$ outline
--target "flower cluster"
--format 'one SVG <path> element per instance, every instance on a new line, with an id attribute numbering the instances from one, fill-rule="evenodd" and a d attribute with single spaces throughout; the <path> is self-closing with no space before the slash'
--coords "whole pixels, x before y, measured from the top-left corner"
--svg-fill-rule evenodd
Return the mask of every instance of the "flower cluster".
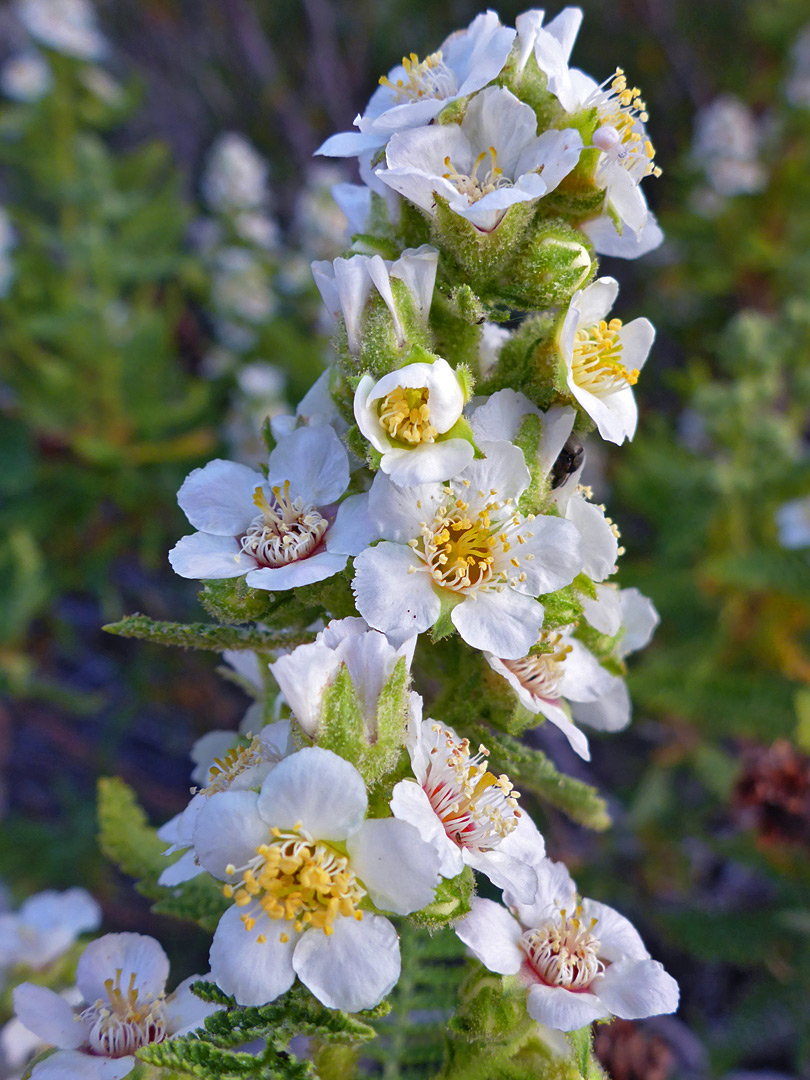
<path id="1" fill-rule="evenodd" d="M 326 1007 L 354 1012 L 375 1007 L 401 974 L 397 921 L 408 915 L 429 927 L 451 926 L 484 965 L 527 991 L 523 1020 L 567 1031 L 610 1015 L 633 1018 L 676 1009 L 678 989 L 624 917 L 597 901 L 580 901 L 564 867 L 551 863 L 522 791 L 533 751 L 515 752 L 515 734 L 549 719 L 586 760 L 591 750 L 581 726 L 614 733 L 631 721 L 625 659 L 649 641 L 658 619 L 651 601 L 614 581 L 622 551 L 618 530 L 583 479 L 588 437 L 619 445 L 635 436 L 639 416 L 633 390 L 653 345 L 651 322 L 615 316 L 618 282 L 598 273 L 598 253 L 638 257 L 662 239 L 639 185 L 658 174 L 642 95 L 618 69 L 601 84 L 568 64 L 582 13 L 569 7 L 546 25 L 542 11 L 525 12 L 511 29 L 488 11 L 422 60 L 412 53 L 384 77 L 353 131 L 330 138 L 320 153 L 358 158 L 362 185 L 340 185 L 338 196 L 356 237 L 343 257 L 312 263 L 314 278 L 334 327 L 335 360 L 291 416 L 275 416 L 266 433 L 268 455 L 255 467 L 218 458 L 188 475 L 177 498 L 194 531 L 177 542 L 168 558 L 179 576 L 204 581 L 203 603 L 225 623 L 255 622 L 259 653 L 237 653 L 238 677 L 257 698 L 238 735 L 211 732 L 195 749 L 194 789 L 188 807 L 159 830 L 170 855 L 159 882 L 171 891 L 206 873 L 226 903 L 210 948 L 211 978 L 242 1007 L 266 1005 L 300 982 Z M 175 1032 L 161 976 L 121 983 L 122 960 L 112 981 L 78 980 L 87 1004 L 77 1020 L 64 1009 L 48 1030 L 66 1051 L 124 1058 L 140 1046 Z M 203 190 L 210 206 L 234 224 L 266 208 L 266 169 L 244 141 L 229 136 L 213 150 Z M 255 293 L 232 247 L 233 301 L 248 322 Z M 503 892 L 504 906 L 474 896 L 477 873 Z M 20 1016 L 31 1016 L 36 989 L 18 990 Z M 268 681 L 281 691 L 269 708 Z"/>

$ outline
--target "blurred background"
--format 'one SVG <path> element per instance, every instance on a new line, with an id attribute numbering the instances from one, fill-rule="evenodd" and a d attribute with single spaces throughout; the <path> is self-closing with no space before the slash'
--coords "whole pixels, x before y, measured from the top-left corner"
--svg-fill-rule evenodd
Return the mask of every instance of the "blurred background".
<path id="1" fill-rule="evenodd" d="M 120 775 L 132 786 L 153 822 L 161 823 L 185 806 L 190 780 L 189 747 L 206 730 L 237 727 L 250 699 L 217 671 L 219 656 L 166 650 L 104 634 L 101 625 L 137 610 L 158 619 L 201 619 L 195 585 L 172 575 L 165 553 L 188 528 L 174 498 L 186 473 L 217 454 L 250 462 L 262 454 L 260 427 L 266 415 L 292 409 L 328 359 L 328 334 L 309 272 L 309 261 L 342 253 L 346 223 L 328 195 L 333 183 L 355 179 L 352 165 L 311 158 L 327 134 L 349 128 L 383 74 L 407 52 L 429 53 L 480 10 L 471 0 L 428 6 L 400 0 L 97 0 L 98 26 L 66 39 L 23 25 L 13 4 L 0 7 L 0 408 L 0 876 L 14 905 L 36 890 L 84 883 L 104 906 L 105 929 L 153 932 L 189 971 L 205 963 L 205 935 L 156 916 L 96 848 L 95 787 L 98 776 Z M 628 732 L 593 740 L 593 762 L 585 766 L 550 729 L 533 736 L 563 770 L 597 786 L 608 797 L 614 827 L 590 834 L 548 806 L 537 807 L 551 856 L 565 860 L 584 892 L 613 904 L 637 923 L 649 948 L 681 981 L 682 1005 L 677 1018 L 606 1025 L 597 1034 L 598 1054 L 615 1080 L 810 1078 L 810 239 L 810 8 L 806 0 L 584 0 L 585 19 L 572 61 L 600 80 L 620 66 L 643 91 L 662 175 L 644 186 L 666 234 L 665 245 L 638 263 L 604 259 L 601 270 L 620 280 L 623 318 L 647 315 L 658 328 L 657 344 L 637 389 L 642 423 L 631 447 L 589 446 L 590 480 L 623 532 L 623 585 L 637 585 L 655 601 L 663 620 L 652 646 L 632 666 L 635 719 Z M 383 1066 L 386 1078 L 429 1075 L 431 1039 L 421 1061 Z M 507 24 L 524 8 L 509 1 L 497 9 Z"/>

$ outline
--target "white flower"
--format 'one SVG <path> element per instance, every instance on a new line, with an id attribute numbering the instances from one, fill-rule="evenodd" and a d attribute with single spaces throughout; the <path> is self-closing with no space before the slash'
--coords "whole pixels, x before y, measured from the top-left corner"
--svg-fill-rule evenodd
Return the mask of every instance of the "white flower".
<path id="1" fill-rule="evenodd" d="M 214 303 L 219 311 L 231 318 L 240 318 L 252 324 L 261 324 L 272 316 L 277 306 L 277 300 L 266 270 L 259 259 L 248 249 L 237 247 L 226 247 L 217 253 L 213 270 L 212 293 Z"/>
<path id="2" fill-rule="evenodd" d="M 276 441 L 281 441 L 299 426 L 319 427 L 329 426 L 342 436 L 348 429 L 348 425 L 339 412 L 333 401 L 330 390 L 332 370 L 328 367 L 312 385 L 299 403 L 294 415 L 282 414 L 270 417 L 271 431 Z"/>
<path id="3" fill-rule="evenodd" d="M 791 500 L 781 505 L 776 512 L 776 522 L 779 533 L 779 542 L 785 549 L 797 549 L 810 547 L 810 495 Z"/>
<path id="4" fill-rule="evenodd" d="M 259 210 L 269 202 L 268 177 L 268 163 L 245 136 L 236 132 L 226 132 L 219 136 L 209 151 L 201 184 L 203 196 L 211 209 L 224 213 L 236 213 L 242 211 Z"/>
<path id="5" fill-rule="evenodd" d="M 390 805 L 395 817 L 408 822 L 417 828 L 425 841 L 433 845 L 441 858 L 440 871 L 445 878 L 455 877 L 468 865 L 482 872 L 498 887 L 510 889 L 527 900 L 534 894 L 538 883 L 531 865 L 545 854 L 543 839 L 529 816 L 518 809 L 519 794 L 505 775 L 496 776 L 487 769 L 488 750 L 481 745 L 476 755 L 470 752 L 469 740 L 459 738 L 455 731 L 430 719 L 421 720 L 421 708 L 409 725 L 407 745 L 415 780 L 402 780 L 394 788 Z"/>
<path id="6" fill-rule="evenodd" d="M 227 792 L 209 800 L 198 815 L 194 843 L 200 863 L 215 877 L 226 882 L 224 893 L 235 901 L 218 923 L 210 953 L 212 974 L 219 986 L 243 1005 L 260 1005 L 275 999 L 291 986 L 297 976 L 324 1005 L 353 1012 L 374 1007 L 395 985 L 401 969 L 397 933 L 387 918 L 366 911 L 366 896 L 377 908 L 405 915 L 431 903 L 438 880 L 438 856 L 411 825 L 390 818 L 365 820 L 368 803 L 364 782 L 354 766 L 332 752 L 314 747 L 304 749 L 283 760 L 265 779 L 261 792 Z"/>
<path id="7" fill-rule="evenodd" d="M 637 425 L 638 411 L 632 389 L 646 360 L 655 335 L 654 327 L 646 318 L 638 318 L 625 325 L 618 319 L 605 320 L 618 294 L 618 284 L 613 278 L 603 277 L 574 294 L 559 332 L 557 346 L 565 367 L 566 381 L 571 394 L 596 424 L 601 437 L 617 444 L 633 437 Z"/>
<path id="8" fill-rule="evenodd" d="M 37 51 L 28 51 L 8 59 L 0 71 L 0 88 L 5 95 L 13 100 L 26 103 L 37 102 L 49 92 L 53 84 L 53 76 L 47 60 Z"/>
<path id="9" fill-rule="evenodd" d="M 260 787 L 264 779 L 278 762 L 294 751 L 289 721 L 279 721 L 261 728 L 257 735 L 248 734 L 246 741 L 233 731 L 211 731 L 194 743 L 191 755 L 195 763 L 192 779 L 199 786 L 185 809 L 158 829 L 157 835 L 170 845 L 163 854 L 169 856 L 180 850 L 181 857 L 161 873 L 158 883 L 164 886 L 173 886 L 192 879 L 202 872 L 193 850 L 193 835 L 197 816 L 208 798 L 226 791 L 242 791 Z"/>
<path id="10" fill-rule="evenodd" d="M 348 453 L 331 427 L 325 427 L 299 428 L 280 442 L 269 456 L 267 477 L 239 463 L 217 459 L 194 471 L 184 481 L 177 498 L 190 523 L 200 531 L 182 538 L 168 555 L 173 569 L 182 577 L 201 579 L 229 578 L 245 575 L 248 587 L 276 591 L 321 581 L 344 569 L 349 557 L 360 553 L 377 535 L 367 515 L 368 494 L 352 495 L 336 505 L 349 483 Z"/>
<path id="11" fill-rule="evenodd" d="M 572 431 L 577 412 L 573 408 L 556 406 L 543 413 L 522 393 L 507 388 L 496 392 L 474 410 L 470 418 L 471 427 L 477 441 L 514 440 L 525 417 L 531 415 L 540 417 L 542 424 L 538 461 L 541 476 L 549 477 Z M 580 465 L 560 482 L 553 481 L 548 504 L 555 506 L 561 516 L 572 522 L 579 532 L 582 541 L 583 571 L 595 581 L 600 581 L 615 571 L 618 552 L 617 528 L 605 517 L 604 508 L 591 503 L 589 489 L 582 488 L 578 483 L 584 464 L 584 455 Z"/>
<path id="12" fill-rule="evenodd" d="M 493 901 L 477 898 L 472 901 L 472 911 L 455 928 L 459 937 L 488 969 L 503 975 L 515 975 L 527 991 L 527 1011 L 534 1020 L 558 1030 L 571 1031 L 612 1015 L 629 1020 L 674 1012 L 678 1004 L 678 985 L 658 961 L 653 961 L 631 922 L 607 905 L 589 899 L 578 901 L 575 886 L 563 864 L 545 860 L 537 865 L 539 888 L 532 902 L 524 905 L 505 893 L 511 912 Z"/>
<path id="13" fill-rule="evenodd" d="M 63 892 L 48 890 L 35 894 L 24 901 L 17 913 L 0 913 L 0 972 L 7 968 L 19 966 L 43 968 L 64 953 L 82 933 L 96 929 L 101 923 L 101 911 L 96 901 L 83 888 L 73 888 Z"/>
<path id="14" fill-rule="evenodd" d="M 421 61 L 413 53 L 379 80 L 380 86 L 373 94 L 362 116 L 358 115 L 353 122 L 361 131 L 341 133 L 330 137 L 315 153 L 327 156 L 354 156 L 383 146 L 393 132 L 426 126 L 450 103 L 476 92 L 497 77 L 508 58 L 516 31 L 501 25 L 495 12 L 488 11 L 477 16 L 466 29 L 451 34 L 436 51 Z"/>
<path id="15" fill-rule="evenodd" d="M 360 350 L 362 318 L 366 303 L 374 288 L 381 295 L 390 313 L 399 345 L 403 346 L 408 342 L 391 279 L 399 280 L 407 286 L 418 313 L 426 325 L 432 301 L 438 261 L 438 251 L 426 244 L 416 249 L 407 249 L 394 261 L 384 259 L 378 255 L 370 256 L 359 255 L 327 261 L 312 262 L 313 276 L 327 309 L 336 323 L 341 317 L 345 324 L 350 352 L 356 356 Z"/>
<path id="16" fill-rule="evenodd" d="M 461 124 L 433 125 L 395 134 L 386 147 L 386 167 L 375 170 L 377 177 L 428 213 L 434 213 L 436 193 L 448 201 L 449 208 L 486 233 L 494 230 L 512 205 L 522 202 L 532 202 L 551 192 L 577 164 L 582 146 L 581 136 L 573 129 L 546 131 L 537 136 L 537 120 L 533 109 L 504 88 L 492 86 L 472 98 Z"/>
<path id="17" fill-rule="evenodd" d="M 700 109 L 696 117 L 692 157 L 703 170 L 709 183 L 717 194 L 724 196 L 752 193 L 762 190 L 767 185 L 767 172 L 757 158 L 761 138 L 755 115 L 740 99 L 730 94 L 722 94 Z"/>
<path id="18" fill-rule="evenodd" d="M 354 591 L 358 610 L 370 625 L 399 640 L 432 627 L 441 613 L 443 603 L 453 605 L 450 617 L 463 640 L 475 648 L 514 658 L 524 655 L 536 641 L 545 613 L 535 598 L 568 584 L 581 568 L 581 542 L 575 526 L 557 517 L 522 515 L 516 506 L 530 479 L 521 451 L 510 443 L 481 443 L 487 458 L 474 461 L 448 483 L 399 488 L 380 472 L 376 475 L 369 497 L 369 515 L 385 542 L 365 551 L 355 561 Z"/>
<path id="19" fill-rule="evenodd" d="M 380 467 L 399 486 L 440 481 L 459 473 L 472 459 L 475 450 L 468 439 L 452 436 L 451 430 L 461 418 L 465 397 L 464 385 L 454 370 L 442 357 L 431 363 L 414 363 L 390 372 L 378 381 L 368 375 L 362 377 L 355 390 L 354 413 L 360 431 L 382 455 Z"/>
<path id="20" fill-rule="evenodd" d="M 42 44 L 59 52 L 83 60 L 98 61 L 108 53 L 108 42 L 98 28 L 95 13 L 88 0 L 17 0 L 16 12 L 29 33 Z"/>
<path id="21" fill-rule="evenodd" d="M 130 1073 L 137 1064 L 135 1053 L 141 1047 L 195 1030 L 218 1008 L 194 997 L 189 987 L 199 976 L 187 978 L 172 994 L 166 995 L 165 988 L 170 966 L 164 950 L 153 938 L 133 933 L 108 934 L 90 943 L 78 961 L 75 982 L 85 1004 L 74 1009 L 63 997 L 46 988 L 23 982 L 13 994 L 16 1015 L 27 1029 L 44 1041 L 58 1048 L 56 1053 L 37 1064 L 30 1075 L 37 1080 L 119 1080 Z"/>
<path id="22" fill-rule="evenodd" d="M 295 717 L 309 737 L 317 737 L 324 693 L 345 664 L 364 712 L 369 737 L 375 738 L 378 699 L 399 660 L 404 659 L 408 669 L 412 661 L 416 638 L 409 638 L 396 650 L 383 633 L 372 629 L 361 618 L 350 617 L 330 621 L 313 643 L 301 645 L 271 664 L 270 669 Z"/>

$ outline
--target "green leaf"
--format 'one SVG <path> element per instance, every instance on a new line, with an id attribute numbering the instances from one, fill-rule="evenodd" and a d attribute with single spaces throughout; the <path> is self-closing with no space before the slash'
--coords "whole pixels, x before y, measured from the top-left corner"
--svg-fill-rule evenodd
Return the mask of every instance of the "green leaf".
<path id="1" fill-rule="evenodd" d="M 294 647 L 314 639 L 314 634 L 307 632 L 269 634 L 262 630 L 237 626 L 225 626 L 209 623 L 182 623 L 157 621 L 141 614 L 133 614 L 117 622 L 102 626 L 106 632 L 119 636 L 144 640 L 163 645 L 213 651 L 236 650 L 269 650 Z"/>

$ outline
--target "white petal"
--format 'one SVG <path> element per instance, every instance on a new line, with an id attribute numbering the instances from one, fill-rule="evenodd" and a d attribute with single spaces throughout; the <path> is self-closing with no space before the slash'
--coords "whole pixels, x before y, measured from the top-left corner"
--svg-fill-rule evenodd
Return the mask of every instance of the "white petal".
<path id="1" fill-rule="evenodd" d="M 491 652 L 505 659 L 517 659 L 526 655 L 537 640 L 544 618 L 544 608 L 533 599 L 507 587 L 500 592 L 481 591 L 467 598 L 451 612 L 451 619 L 463 640 L 474 648 Z"/>
<path id="2" fill-rule="evenodd" d="M 506 891 L 503 897 L 508 906 L 514 909 L 522 925 L 529 928 L 540 926 L 547 917 L 561 909 L 572 910 L 576 903 L 576 887 L 565 865 L 545 858 L 534 863 L 538 879 L 537 891 L 532 901 L 526 904 L 520 902 Z"/>
<path id="3" fill-rule="evenodd" d="M 507 387 L 494 393 L 472 412 L 470 422 L 476 441 L 513 441 L 525 416 L 530 415 L 542 416 L 541 412 L 525 395 Z"/>
<path id="4" fill-rule="evenodd" d="M 583 224 L 582 230 L 591 241 L 597 254 L 622 258 L 635 259 L 643 256 L 660 246 L 664 239 L 663 234 L 653 214 L 648 212 L 646 222 L 640 231 L 636 232 L 625 226 L 621 234 L 617 232 L 613 218 L 606 214 L 591 220 Z"/>
<path id="5" fill-rule="evenodd" d="M 478 850 L 466 847 L 463 852 L 464 862 L 486 876 L 497 888 L 510 891 L 510 895 L 524 901 L 529 901 L 536 891 L 538 877 L 532 867 L 521 859 L 512 857 L 499 847 L 493 850 Z"/>
<path id="6" fill-rule="evenodd" d="M 191 985 L 205 977 L 192 975 L 178 985 L 176 989 L 166 998 L 167 1028 L 170 1036 L 181 1036 L 203 1027 L 205 1018 L 219 1011 L 223 1007 L 203 1001 L 191 992 Z"/>
<path id="7" fill-rule="evenodd" d="M 509 975 L 518 973 L 525 956 L 519 945 L 523 929 L 514 917 L 501 905 L 490 900 L 475 897 L 472 901 L 471 912 L 453 927 L 458 937 L 488 969 L 499 974 Z"/>
<path id="8" fill-rule="evenodd" d="M 588 923 L 593 917 L 598 921 L 593 933 L 600 943 L 598 954 L 600 958 L 613 963 L 627 959 L 640 960 L 649 959 L 649 954 L 638 932 L 629 920 L 614 909 L 600 902 L 585 898 L 582 905 L 583 911 L 583 922 Z"/>
<path id="9" fill-rule="evenodd" d="M 365 232 L 371 211 L 371 190 L 363 185 L 343 182 L 335 185 L 331 189 L 332 197 L 347 219 L 349 235 Z"/>
<path id="10" fill-rule="evenodd" d="M 339 157 L 347 157 L 356 156 L 363 151 L 376 149 L 384 145 L 385 138 L 378 133 L 368 134 L 357 132 L 343 132 L 331 136 L 315 151 L 316 155 Z"/>
<path id="11" fill-rule="evenodd" d="M 656 628 L 660 622 L 660 618 L 651 600 L 635 588 L 620 590 L 621 617 L 624 631 L 618 647 L 619 654 L 622 658 L 629 654 L 645 647 L 651 639 Z"/>
<path id="12" fill-rule="evenodd" d="M 384 453 L 381 460 L 381 470 L 389 476 L 396 485 L 406 487 L 441 481 L 455 476 L 470 464 L 473 458 L 474 450 L 472 444 L 464 439 L 449 439 L 430 443 L 423 443 L 411 449 L 395 448 Z"/>
<path id="13" fill-rule="evenodd" d="M 570 436 L 576 416 L 576 410 L 569 407 L 554 406 L 543 415 L 543 419 L 539 457 L 541 475 L 548 475 Z"/>
<path id="14" fill-rule="evenodd" d="M 368 804 L 365 785 L 358 771 L 347 761 L 330 751 L 309 746 L 282 760 L 264 781 L 259 797 L 259 810 L 268 824 L 289 830 L 299 823 L 316 840 L 343 840 L 358 830 L 364 819 Z"/>
<path id="15" fill-rule="evenodd" d="M 119 974 L 122 987 L 128 986 L 132 975 L 140 996 L 156 997 L 163 993 L 169 972 L 169 961 L 162 947 L 154 938 L 136 933 L 119 933 L 105 935 L 89 943 L 78 962 L 76 973 L 76 983 L 87 1003 L 106 997 L 105 982 Z"/>
<path id="16" fill-rule="evenodd" d="M 330 937 L 315 929 L 305 933 L 296 947 L 293 960 L 295 970 L 302 982 L 325 1006 L 352 1012 L 373 1008 L 396 985 L 401 969 L 398 937 L 391 923 L 383 917 L 365 913 L 361 921 L 346 917 L 337 919 Z"/>
<path id="17" fill-rule="evenodd" d="M 610 1013 L 623 1019 L 639 1019 L 644 1017 L 672 1013 L 677 1009 L 679 998 L 678 984 L 665 970 L 659 962 L 649 959 L 623 961 L 610 965 L 604 975 L 597 978 L 592 985 L 593 990 Z"/>
<path id="18" fill-rule="evenodd" d="M 420 524 L 433 518 L 437 509 L 447 498 L 440 483 L 422 484 L 405 488 L 397 486 L 385 475 L 377 473 L 369 493 L 369 514 L 374 525 L 385 539 L 403 544 L 420 535 Z"/>
<path id="19" fill-rule="evenodd" d="M 421 314 L 427 319 L 432 301 L 438 264 L 439 251 L 429 245 L 423 245 L 415 249 L 406 249 L 398 259 L 392 263 L 390 270 L 391 277 L 400 279 L 407 285 Z M 438 426 L 435 420 L 433 426 Z"/>
<path id="20" fill-rule="evenodd" d="M 292 961 L 293 953 L 299 937 L 290 921 L 270 919 L 259 911 L 253 929 L 247 931 L 241 917 L 243 910 L 233 905 L 222 916 L 215 932 L 210 951 L 211 974 L 220 989 L 234 997 L 239 1004 L 249 1006 L 260 1006 L 272 1001 L 289 989 L 295 979 Z M 261 936 L 265 937 L 262 943 L 257 939 Z M 283 942 L 281 936 L 286 936 L 288 940 Z"/>
<path id="21" fill-rule="evenodd" d="M 627 687 L 623 679 L 615 676 L 611 689 L 594 702 L 572 703 L 572 714 L 576 723 L 584 723 L 596 730 L 609 731 L 623 730 L 629 723 L 631 716 L 631 705 Z"/>
<path id="22" fill-rule="evenodd" d="M 637 318 L 624 325 L 619 332 L 619 338 L 622 348 L 622 361 L 627 370 L 642 369 L 646 361 L 655 338 L 655 329 L 651 322 L 645 318 Z"/>
<path id="23" fill-rule="evenodd" d="M 263 567 L 253 570 L 247 575 L 245 580 L 248 587 L 271 591 L 285 590 L 315 583 L 333 576 L 344 569 L 348 560 L 348 556 L 321 550 L 306 558 L 300 559 L 280 567 Z"/>
<path id="24" fill-rule="evenodd" d="M 365 627 L 364 632 L 347 639 L 341 648 L 341 655 L 347 666 L 366 718 L 371 722 L 376 718 L 378 699 L 400 656 L 409 651 L 408 649 L 398 650 L 393 647 L 384 634 L 367 628 L 362 620 L 356 620 Z"/>
<path id="25" fill-rule="evenodd" d="M 577 311 L 578 322 L 581 327 L 586 328 L 598 323 L 605 318 L 615 304 L 619 290 L 618 282 L 613 277 L 605 276 L 596 280 L 584 289 L 575 294 L 571 302 L 571 308 Z"/>
<path id="26" fill-rule="evenodd" d="M 169 553 L 169 561 L 175 573 L 182 577 L 192 579 L 222 579 L 240 576 L 256 568 L 256 561 L 250 556 L 242 553 L 238 541 L 232 536 L 217 536 L 203 532 L 197 532 L 181 538 Z"/>
<path id="27" fill-rule="evenodd" d="M 129 1055 L 115 1059 L 93 1055 L 74 1050 L 60 1050 L 35 1066 L 30 1075 L 37 1080 L 119 1080 L 131 1073 L 137 1064 L 136 1057 Z"/>
<path id="28" fill-rule="evenodd" d="M 441 603 L 433 587 L 432 578 L 409 548 L 403 545 L 384 542 L 361 553 L 354 562 L 355 576 L 352 585 L 358 610 L 370 626 L 400 640 L 425 631 L 434 624 L 440 613 Z"/>
<path id="29" fill-rule="evenodd" d="M 416 827 L 404 821 L 388 818 L 367 820 L 356 833 L 348 838 L 347 847 L 352 869 L 368 889 L 371 900 L 378 908 L 402 915 L 421 909 L 432 902 L 439 879 L 439 856 L 433 847 L 424 840 Z"/>
<path id="30" fill-rule="evenodd" d="M 562 666 L 562 675 L 559 688 L 560 696 L 572 702 L 591 702 L 597 700 L 613 688 L 615 677 L 602 666 L 594 655 L 578 639 L 567 637 L 565 643 L 570 650 Z"/>
<path id="31" fill-rule="evenodd" d="M 349 484 L 349 470 L 348 455 L 340 439 L 330 426 L 298 428 L 276 446 L 270 456 L 268 464 L 268 484 L 274 486 L 289 481 L 291 494 L 319 507 L 333 503 L 343 494 Z"/>
<path id="32" fill-rule="evenodd" d="M 207 732 L 193 744 L 190 756 L 195 765 L 191 778 L 195 785 L 208 786 L 210 769 L 217 759 L 223 757 L 227 752 L 238 744 L 238 738 L 236 733 L 232 731 L 220 731 L 216 730 Z M 167 831 L 169 823 L 157 832 L 161 838 L 176 842 L 176 835 L 183 837 L 184 833 L 172 835 Z"/>
<path id="33" fill-rule="evenodd" d="M 57 925 L 75 936 L 85 931 L 96 929 L 101 921 L 101 909 L 96 900 L 83 888 L 72 888 L 60 893 L 49 889 L 28 898 L 20 907 L 19 916 L 24 923 L 42 930 L 53 930 Z"/>
<path id="34" fill-rule="evenodd" d="M 586 598 L 583 602 L 583 608 L 586 619 L 599 633 L 613 636 L 617 634 L 622 624 L 622 610 L 620 592 L 614 585 L 596 585 L 596 599 Z"/>
<path id="35" fill-rule="evenodd" d="M 610 1011 L 592 992 L 573 992 L 559 986 L 554 987 L 536 983 L 530 989 L 527 1004 L 527 1010 L 533 1019 L 551 1028 L 567 1032 L 582 1028 L 595 1020 L 609 1015 Z"/>
<path id="36" fill-rule="evenodd" d="M 425 842 L 431 844 L 439 857 L 439 872 L 443 877 L 450 878 L 457 876 L 464 869 L 464 862 L 460 849 L 448 836 L 440 819 L 433 809 L 425 792 L 419 783 L 406 779 L 395 785 L 390 803 L 395 818 L 407 822 L 416 828 Z"/>
<path id="37" fill-rule="evenodd" d="M 526 581 L 519 586 L 521 592 L 527 592 L 534 596 L 554 591 L 570 583 L 582 567 L 582 541 L 578 529 L 569 521 L 549 515 L 540 515 L 520 529 L 525 542 L 521 544 L 518 553 L 521 563 L 521 571 L 526 574 Z M 526 561 L 526 555 L 534 554 L 533 561 Z"/>
<path id="38" fill-rule="evenodd" d="M 243 866 L 256 855 L 256 848 L 268 839 L 268 826 L 258 811 L 258 795 L 249 791 L 224 791 L 210 796 L 198 812 L 194 832 L 194 848 L 200 864 L 213 876 L 224 881 L 234 881 L 240 876 L 226 873 L 226 868 L 230 863 L 237 867 Z"/>
<path id="39" fill-rule="evenodd" d="M 527 145 L 536 141 L 537 133 L 537 119 L 533 109 L 528 105 L 520 101 L 508 90 L 502 87 L 490 87 L 475 96 L 469 104 L 461 126 L 476 154 L 493 146 L 497 149 L 498 166 L 503 169 L 504 175 L 512 179 L 517 179 L 516 165 Z"/>
<path id="40" fill-rule="evenodd" d="M 194 850 L 187 850 L 176 861 L 161 872 L 157 884 L 168 887 L 176 886 L 197 877 L 203 870 L 197 861 Z"/>
<path id="41" fill-rule="evenodd" d="M 380 537 L 380 533 L 372 521 L 369 512 L 369 497 L 366 492 L 347 497 L 339 506 L 336 519 L 327 532 L 325 542 L 328 553 L 355 556 L 359 554 L 372 543 Z"/>
<path id="42" fill-rule="evenodd" d="M 606 519 L 604 511 L 583 497 L 575 494 L 570 500 L 566 512 L 566 518 L 574 524 L 582 537 L 583 571 L 596 582 L 601 582 L 614 571 L 618 554 L 618 541 Z"/>
<path id="43" fill-rule="evenodd" d="M 473 461 L 454 482 L 453 486 L 460 493 L 495 490 L 499 499 L 517 499 L 529 485 L 530 475 L 521 449 L 507 442 L 500 441 L 492 443 L 482 443 L 481 448 L 486 454 L 486 458 Z M 461 482 L 468 479 L 470 483 L 469 489 Z"/>
<path id="44" fill-rule="evenodd" d="M 274 663 L 270 664 L 270 669 L 294 715 L 306 733 L 312 737 L 316 735 L 319 725 L 322 700 L 324 692 L 336 676 L 342 663 L 341 654 L 317 641 L 299 646 L 290 653 L 282 656 Z"/>
<path id="45" fill-rule="evenodd" d="M 87 1025 L 78 1018 L 69 1004 L 59 995 L 52 990 L 29 983 L 22 983 L 13 990 L 14 1010 L 19 1021 L 31 1032 L 46 1043 L 65 1049 L 75 1049 L 83 1043 L 87 1036 Z"/>
<path id="46" fill-rule="evenodd" d="M 201 468 L 194 470 L 185 480 L 178 493 L 178 503 L 191 524 L 200 531 L 220 536 L 235 536 L 243 532 L 257 514 L 252 500 L 255 489 L 263 485 L 264 476 L 242 464 L 221 459 L 215 459 Z"/>
<path id="47" fill-rule="evenodd" d="M 372 282 L 368 272 L 369 257 L 358 255 L 350 258 L 334 260 L 333 269 L 341 309 L 347 333 L 349 351 L 355 355 L 359 352 L 363 311 L 372 288 Z"/>

